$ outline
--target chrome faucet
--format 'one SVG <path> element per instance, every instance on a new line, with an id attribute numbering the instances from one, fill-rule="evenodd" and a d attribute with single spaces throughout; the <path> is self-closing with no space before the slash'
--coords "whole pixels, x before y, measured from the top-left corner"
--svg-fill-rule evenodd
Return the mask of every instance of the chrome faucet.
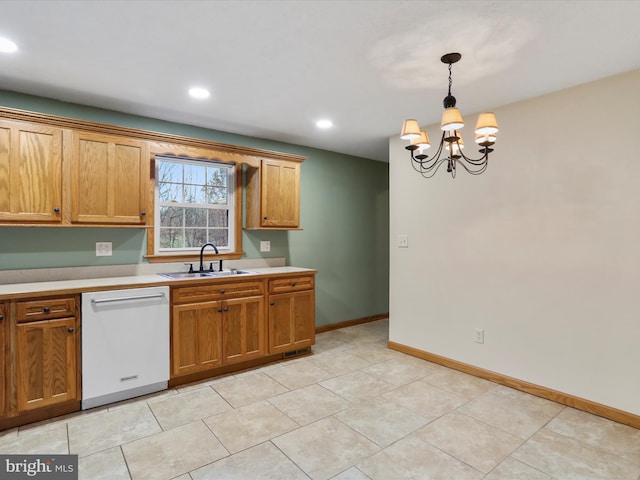
<path id="1" fill-rule="evenodd" d="M 211 246 L 214 250 L 218 256 L 219 252 L 217 248 L 214 244 L 210 243 L 206 243 L 201 247 L 200 256 L 200 260 L 199 271 L 202 272 L 204 271 L 203 256 L 204 251 L 207 246 Z M 219 261 L 219 271 L 222 271 L 223 267 L 223 261 L 221 258 Z M 210 270 L 212 270 L 212 265 L 211 263 Z"/>

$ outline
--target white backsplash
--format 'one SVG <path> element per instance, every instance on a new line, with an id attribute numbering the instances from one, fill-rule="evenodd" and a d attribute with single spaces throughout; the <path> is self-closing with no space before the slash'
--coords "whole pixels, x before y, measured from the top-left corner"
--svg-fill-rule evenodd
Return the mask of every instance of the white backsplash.
<path id="1" fill-rule="evenodd" d="M 157 274 L 171 272 L 188 271 L 188 267 L 183 261 L 173 263 L 147 263 L 120 265 L 104 266 L 70 267 L 0 271 L 0 285 L 52 281 L 85 279 Z M 284 256 L 275 258 L 246 259 L 234 260 L 224 260 L 222 266 L 226 269 L 233 268 L 244 269 L 274 267 L 282 267 L 286 265 Z M 198 268 L 198 261 L 186 263 L 194 263 L 194 268 Z M 217 260 L 213 263 L 217 266 Z"/>

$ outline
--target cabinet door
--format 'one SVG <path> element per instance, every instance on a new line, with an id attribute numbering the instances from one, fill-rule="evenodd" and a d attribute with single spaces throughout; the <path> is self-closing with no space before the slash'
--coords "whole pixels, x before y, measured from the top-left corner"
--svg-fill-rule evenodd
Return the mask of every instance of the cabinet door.
<path id="1" fill-rule="evenodd" d="M 302 292 L 274 295 L 269 296 L 269 343 L 270 353 L 285 352 L 312 345 L 315 341 L 315 314 L 314 291 L 302 291 Z"/>
<path id="2" fill-rule="evenodd" d="M 263 356 L 265 352 L 264 300 L 262 296 L 241 298 L 224 301 L 223 310 L 223 362 L 229 364 L 243 361 Z"/>
<path id="3" fill-rule="evenodd" d="M 76 318 L 65 318 L 61 319 L 16 324 L 18 409 L 20 412 L 76 399 L 77 370 L 76 359 Z"/>
<path id="4" fill-rule="evenodd" d="M 8 377 L 6 369 L 6 358 L 7 352 L 5 348 L 6 328 L 7 320 L 5 314 L 4 305 L 0 303 L 0 417 L 4 416 L 6 409 L 6 386 L 5 384 Z"/>
<path id="5" fill-rule="evenodd" d="M 265 227 L 284 227 L 295 228 L 299 227 L 300 163 L 274 160 L 263 160 L 261 173 L 262 201 L 261 205 L 262 217 L 261 224 Z"/>
<path id="6" fill-rule="evenodd" d="M 73 147 L 71 191 L 72 197 L 71 221 L 75 223 L 116 224 L 144 224 L 146 220 L 146 202 L 150 159 L 146 142 L 131 139 L 80 132 L 73 132 Z"/>
<path id="7" fill-rule="evenodd" d="M 0 221 L 11 222 L 40 222 L 57 223 L 61 222 L 62 162 L 62 129 L 42 125 L 0 120 Z"/>
<path id="8" fill-rule="evenodd" d="M 194 304 L 178 305 L 173 307 L 171 352 L 172 360 L 172 376 L 177 376 L 209 369 L 221 365 L 222 325 L 222 303 L 217 301 Z"/>

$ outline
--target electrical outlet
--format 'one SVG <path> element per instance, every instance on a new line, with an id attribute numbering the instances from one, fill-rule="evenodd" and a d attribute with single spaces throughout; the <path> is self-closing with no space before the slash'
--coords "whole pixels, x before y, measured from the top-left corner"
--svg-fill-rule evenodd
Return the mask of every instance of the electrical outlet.
<path id="1" fill-rule="evenodd" d="M 482 329 L 478 329 L 478 328 L 474 330 L 474 340 L 476 343 L 483 344 L 484 342 L 484 330 Z"/>
<path id="2" fill-rule="evenodd" d="M 96 242 L 96 256 L 112 256 L 112 242 Z"/>
<path id="3" fill-rule="evenodd" d="M 403 248 L 408 248 L 408 236 L 406 235 L 399 235 L 398 238 L 398 247 Z"/>
<path id="4" fill-rule="evenodd" d="M 270 241 L 260 241 L 260 252 L 270 252 Z"/>

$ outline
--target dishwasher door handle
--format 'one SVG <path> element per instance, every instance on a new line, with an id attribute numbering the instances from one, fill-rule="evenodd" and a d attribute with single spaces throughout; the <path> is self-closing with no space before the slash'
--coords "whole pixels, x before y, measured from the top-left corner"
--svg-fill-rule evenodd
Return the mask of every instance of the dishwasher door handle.
<path id="1" fill-rule="evenodd" d="M 95 304 L 113 302 L 121 301 L 136 300 L 148 299 L 155 298 L 160 298 L 165 297 L 165 294 L 161 293 L 160 294 L 144 295 L 140 296 L 120 297 L 109 298 L 101 299 L 91 299 L 91 303 Z"/>

